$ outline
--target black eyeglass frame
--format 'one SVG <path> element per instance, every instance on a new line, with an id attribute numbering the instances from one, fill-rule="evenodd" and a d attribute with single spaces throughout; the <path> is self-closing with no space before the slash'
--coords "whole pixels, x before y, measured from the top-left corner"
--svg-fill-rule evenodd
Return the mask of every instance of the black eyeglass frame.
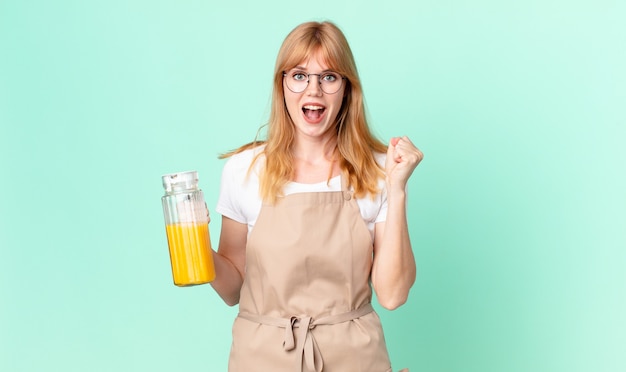
<path id="1" fill-rule="evenodd" d="M 318 76 L 318 83 L 322 91 L 327 94 L 334 94 L 338 92 L 344 84 L 344 81 L 347 80 L 345 76 L 333 71 L 324 72 L 317 74 L 313 74 L 302 72 L 297 73 L 307 76 L 306 84 L 307 83 L 301 91 L 294 91 L 287 82 L 286 85 L 289 90 L 294 93 L 302 93 L 307 89 L 310 82 L 310 76 Z M 331 72 L 341 77 L 341 83 L 336 91 L 329 93 L 324 90 L 321 77 L 326 74 Z M 283 79 L 288 76 L 288 72 L 283 70 Z"/>

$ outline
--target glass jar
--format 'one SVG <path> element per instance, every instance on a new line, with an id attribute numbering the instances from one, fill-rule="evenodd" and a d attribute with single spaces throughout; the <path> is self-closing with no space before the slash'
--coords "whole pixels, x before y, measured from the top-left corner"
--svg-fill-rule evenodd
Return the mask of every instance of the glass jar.
<path id="1" fill-rule="evenodd" d="M 162 175 L 163 186 L 166 194 L 162 197 L 162 202 L 174 285 L 179 286 L 189 286 L 207 283 L 215 279 L 215 272 L 208 226 L 209 220 L 209 214 L 202 191 L 198 187 L 198 175 L 196 171 L 189 171 Z"/>

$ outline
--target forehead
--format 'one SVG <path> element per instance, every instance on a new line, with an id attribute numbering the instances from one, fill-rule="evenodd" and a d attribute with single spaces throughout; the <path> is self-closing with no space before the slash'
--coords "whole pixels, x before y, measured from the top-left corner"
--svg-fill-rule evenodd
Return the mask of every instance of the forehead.
<path id="1" fill-rule="evenodd" d="M 300 60 L 293 68 L 298 68 L 305 69 L 311 71 L 315 71 L 319 70 L 322 71 L 332 69 L 332 67 L 327 61 L 323 54 L 320 50 L 318 50 L 311 53 Z"/>

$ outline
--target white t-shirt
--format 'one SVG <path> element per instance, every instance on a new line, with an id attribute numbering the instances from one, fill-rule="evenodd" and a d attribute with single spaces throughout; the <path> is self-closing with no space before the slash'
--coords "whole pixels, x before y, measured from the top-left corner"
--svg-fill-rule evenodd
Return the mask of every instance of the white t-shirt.
<path id="1" fill-rule="evenodd" d="M 249 171 L 250 164 L 256 155 L 263 150 L 263 145 L 231 156 L 224 166 L 221 181 L 219 198 L 215 209 L 217 213 L 241 223 L 247 224 L 249 234 L 254 226 L 260 212 L 262 203 L 259 193 L 259 172 L 265 160 L 261 157 L 255 164 L 253 168 Z M 375 223 L 385 221 L 387 212 L 387 201 L 385 183 L 381 178 L 379 185 L 380 192 L 373 199 L 368 195 L 357 200 L 361 215 L 373 237 Z M 341 181 L 340 176 L 335 176 L 328 182 L 324 181 L 319 183 L 309 184 L 290 182 L 286 185 L 284 191 L 285 195 L 301 192 L 329 192 L 341 190 Z M 376 154 L 376 160 L 379 164 L 384 165 L 386 154 Z"/>

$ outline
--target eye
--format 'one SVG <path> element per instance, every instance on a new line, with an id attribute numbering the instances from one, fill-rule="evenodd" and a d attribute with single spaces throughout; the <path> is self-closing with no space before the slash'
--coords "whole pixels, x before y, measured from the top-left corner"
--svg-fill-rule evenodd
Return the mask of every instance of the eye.
<path id="1" fill-rule="evenodd" d="M 308 78 L 307 74 L 306 74 L 302 72 L 293 72 L 292 75 L 291 74 L 293 80 L 300 81 L 306 81 Z"/>
<path id="2" fill-rule="evenodd" d="M 330 72 L 322 75 L 322 81 L 330 83 L 335 82 L 340 79 L 340 76 L 338 74 L 331 72 Z"/>

